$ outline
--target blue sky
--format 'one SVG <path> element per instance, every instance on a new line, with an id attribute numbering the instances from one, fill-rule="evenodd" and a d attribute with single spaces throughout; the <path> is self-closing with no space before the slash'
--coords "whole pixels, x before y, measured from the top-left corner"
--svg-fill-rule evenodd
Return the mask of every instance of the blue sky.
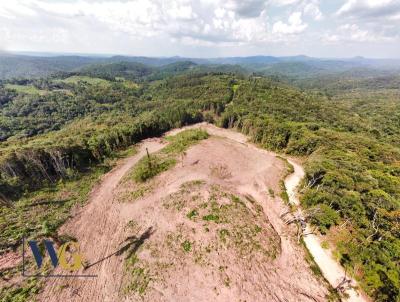
<path id="1" fill-rule="evenodd" d="M 355 56 L 378 57 L 400 57 L 400 0 L 341 0 L 335 1 L 305 0 L 134 0 L 15 0 L 0 2 L 0 50 L 11 51 L 69 52 L 80 53 L 119 54 L 153 56 L 175 56 L 202 57 L 268 55 L 282 56 L 303 54 L 320 57 L 350 57 Z"/>

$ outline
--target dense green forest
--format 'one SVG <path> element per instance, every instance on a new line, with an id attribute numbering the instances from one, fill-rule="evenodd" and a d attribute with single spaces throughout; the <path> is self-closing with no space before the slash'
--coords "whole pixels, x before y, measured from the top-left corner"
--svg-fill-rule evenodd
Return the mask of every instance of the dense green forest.
<path id="1" fill-rule="evenodd" d="M 331 231 L 340 261 L 361 283 L 365 290 L 378 301 L 395 301 L 399 300 L 400 214 L 400 148 L 400 95 L 398 90 L 384 90 L 371 93 L 358 90 L 332 97 L 303 93 L 288 87 L 283 87 L 262 79 L 250 80 L 241 83 L 231 104 L 226 107 L 221 119 L 221 125 L 225 127 L 235 127 L 252 137 L 255 142 L 266 148 L 298 156 L 306 156 L 306 178 L 303 185 L 302 204 L 308 208 L 318 208 L 323 211 L 311 221 L 318 226 L 320 231 L 325 234 Z"/>
<path id="2" fill-rule="evenodd" d="M 310 80 L 252 75 L 240 66 L 199 66 L 193 62 L 181 61 L 159 67 L 146 65 L 141 62 L 107 62 L 82 68 L 78 71 L 63 71 L 46 78 L 4 80 L 0 87 L 0 180 L 1 220 L 0 253 L 18 247 L 24 233 L 33 236 L 45 218 L 44 234 L 53 236 L 66 215 L 50 215 L 61 209 L 67 213 L 73 202 L 67 203 L 67 207 L 50 202 L 44 204 L 43 199 L 56 198 L 54 194 L 59 188 L 96 174 L 106 162 L 127 147 L 145 138 L 160 135 L 169 129 L 206 120 L 226 128 L 234 128 L 250 136 L 253 141 L 264 148 L 305 158 L 306 172 L 301 198 L 303 207 L 320 210 L 311 222 L 335 245 L 336 255 L 342 264 L 360 283 L 364 290 L 377 301 L 400 301 L 400 103 L 399 76 L 387 74 L 376 77 L 363 78 L 340 75 L 314 78 Z M 25 209 L 34 207 L 39 201 L 46 216 L 27 214 Z M 300 66 L 290 66 L 297 72 Z"/>

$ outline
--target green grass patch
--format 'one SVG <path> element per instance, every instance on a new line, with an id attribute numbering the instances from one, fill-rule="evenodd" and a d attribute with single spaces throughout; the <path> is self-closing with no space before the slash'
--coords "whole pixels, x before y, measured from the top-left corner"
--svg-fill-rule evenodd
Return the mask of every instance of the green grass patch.
<path id="1" fill-rule="evenodd" d="M 43 95 L 49 92 L 45 90 L 41 90 L 32 85 L 23 85 L 11 84 L 7 84 L 6 83 L 5 88 L 10 90 L 14 90 L 18 93 L 26 94 L 31 95 L 38 95 L 36 94 Z"/>
<path id="2" fill-rule="evenodd" d="M 281 160 L 285 163 L 286 169 L 284 176 L 285 179 L 288 175 L 289 175 L 293 173 L 294 173 L 294 166 L 285 158 L 281 156 L 277 156 L 275 157 Z"/>
<path id="3" fill-rule="evenodd" d="M 192 245 L 190 241 L 186 240 L 182 243 L 182 247 L 185 252 L 190 252 L 192 248 Z"/>
<path id="4" fill-rule="evenodd" d="M 133 177 L 136 182 L 144 182 L 163 172 L 174 166 L 176 163 L 176 159 L 167 157 L 166 158 L 156 154 L 148 156 L 144 156 L 136 165 L 133 172 Z"/>
<path id="5" fill-rule="evenodd" d="M 227 235 L 228 237 L 230 234 L 228 230 L 226 229 L 221 229 L 219 232 L 219 236 L 222 242 L 223 241 L 225 244 L 226 242 Z"/>
<path id="6" fill-rule="evenodd" d="M 218 215 L 210 214 L 203 216 L 203 220 L 207 221 L 211 221 L 218 222 L 220 218 Z"/>
<path id="7" fill-rule="evenodd" d="M 144 296 L 149 284 L 151 280 L 150 272 L 148 267 L 139 260 L 136 254 L 134 254 L 126 261 L 125 268 L 128 274 L 129 281 L 125 288 L 125 293 L 134 292 L 141 296 Z"/>
<path id="8" fill-rule="evenodd" d="M 191 219 L 198 216 L 198 211 L 194 209 L 195 210 L 190 211 L 187 215 L 187 218 Z"/>
<path id="9" fill-rule="evenodd" d="M 240 257 L 244 255 L 257 255 L 263 259 L 275 259 L 280 252 L 279 237 L 270 225 L 265 223 L 265 216 L 259 213 L 257 209 L 257 201 L 253 202 L 245 200 L 228 192 L 224 191 L 220 186 L 207 186 L 207 190 L 210 194 L 205 194 L 201 197 L 194 200 L 192 197 L 198 192 L 204 192 L 204 187 L 195 189 L 190 191 L 185 191 L 185 186 L 182 186 L 181 190 L 171 195 L 168 199 L 175 202 L 178 198 L 183 200 L 183 204 L 187 205 L 190 209 L 185 213 L 187 218 L 201 225 L 204 231 L 215 234 L 215 248 L 225 248 L 234 249 Z M 198 216 L 201 219 L 193 219 Z M 193 225 L 190 222 L 189 226 Z"/>
<path id="10" fill-rule="evenodd" d="M 133 175 L 133 179 L 137 182 L 144 182 L 169 169 L 175 165 L 177 161 L 176 156 L 182 153 L 188 148 L 201 140 L 208 138 L 207 132 L 198 129 L 188 130 L 181 132 L 174 136 L 170 136 L 166 138 L 170 143 L 158 153 L 144 156 L 135 166 L 132 173 Z"/>
<path id="11" fill-rule="evenodd" d="M 327 241 L 323 241 L 321 244 L 321 247 L 324 249 L 329 249 L 329 247 L 330 247 L 328 242 Z"/>
<path id="12" fill-rule="evenodd" d="M 2 231 L 0 234 L 0 251 L 16 244 L 21 241 L 23 236 L 33 239 L 45 236 L 49 237 L 55 236 L 58 228 L 69 216 L 71 208 L 75 205 L 85 203 L 93 186 L 100 178 L 105 173 L 110 170 L 110 166 L 101 165 L 93 168 L 88 171 L 69 180 L 61 181 L 53 185 L 37 191 L 29 193 L 16 202 L 12 208 L 6 207 L 0 207 L 0 228 Z"/>
<path id="13" fill-rule="evenodd" d="M 110 85 L 110 82 L 106 80 L 99 78 L 92 77 L 86 76 L 72 76 L 62 80 L 56 80 L 67 84 L 78 84 L 82 82 L 92 85 Z"/>
<path id="14" fill-rule="evenodd" d="M 193 129 L 189 130 L 186 130 L 177 134 L 174 136 L 169 136 L 165 138 L 171 143 L 165 147 L 161 152 L 168 154 L 179 154 L 183 152 L 193 145 L 197 143 L 202 140 L 207 139 L 209 136 L 207 132 L 203 130 L 199 129 Z"/>
<path id="15" fill-rule="evenodd" d="M 280 183 L 280 188 L 281 190 L 280 195 L 281 199 L 287 204 L 290 205 L 290 202 L 288 194 L 286 188 L 285 184 L 283 180 L 281 180 Z"/>
<path id="16" fill-rule="evenodd" d="M 22 286 L 17 287 L 11 286 L 5 286 L 0 289 L 0 302 L 19 302 L 32 301 L 33 296 L 39 293 L 40 289 L 40 282 L 38 278 L 32 277 L 24 280 Z"/>
<path id="17" fill-rule="evenodd" d="M 143 197 L 144 196 L 148 194 L 153 190 L 153 186 L 148 184 L 141 184 L 136 190 L 132 192 L 130 197 L 134 200 L 136 200 Z"/>
<path id="18" fill-rule="evenodd" d="M 273 189 L 271 188 L 269 188 L 268 191 L 270 197 L 273 198 L 275 197 L 275 193 Z"/>

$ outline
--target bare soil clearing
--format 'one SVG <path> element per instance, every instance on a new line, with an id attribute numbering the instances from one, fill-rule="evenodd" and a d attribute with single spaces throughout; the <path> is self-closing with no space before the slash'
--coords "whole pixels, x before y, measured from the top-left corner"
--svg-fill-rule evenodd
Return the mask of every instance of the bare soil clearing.
<path id="1" fill-rule="evenodd" d="M 0 256 L 0 271 L 5 270 L 9 268 L 12 268 L 18 265 L 22 260 L 20 253 L 11 251 L 13 252 L 10 252 Z"/>
<path id="2" fill-rule="evenodd" d="M 70 234 L 77 239 L 82 252 L 89 263 L 93 263 L 104 258 L 102 262 L 84 271 L 77 272 L 77 274 L 97 274 L 97 278 L 62 278 L 48 279 L 38 300 L 45 301 L 115 301 L 116 296 L 111 293 L 118 292 L 122 277 L 121 268 L 123 257 L 106 257 L 119 250 L 119 243 L 124 239 L 121 233 L 126 224 L 120 219 L 121 210 L 114 198 L 114 192 L 123 177 L 146 153 L 146 148 L 151 152 L 156 152 L 166 145 L 159 139 L 144 140 L 138 153 L 124 161 L 110 172 L 105 175 L 100 185 L 94 189 L 88 202 L 80 211 L 61 228 L 60 233 Z"/>
<path id="3" fill-rule="evenodd" d="M 175 167 L 143 184 L 137 184 L 124 175 L 146 154 L 146 147 L 151 154 L 165 146 L 161 138 L 142 142 L 139 153 L 126 160 L 105 176 L 101 184 L 92 193 L 88 204 L 64 225 L 61 232 L 74 236 L 78 241 L 90 267 L 78 273 L 97 274 L 95 279 L 48 279 L 39 299 L 49 301 L 276 301 L 327 301 L 328 290 L 323 280 L 315 276 L 305 258 L 305 254 L 295 237 L 295 227 L 286 225 L 279 215 L 288 210 L 278 197 L 271 196 L 271 190 L 277 196 L 279 192 L 279 181 L 285 172 L 285 166 L 274 154 L 246 143 L 246 137 L 236 132 L 221 129 L 205 124 L 194 125 L 203 128 L 214 136 L 190 148 Z M 184 130 L 179 129 L 168 133 L 172 135 Z"/>

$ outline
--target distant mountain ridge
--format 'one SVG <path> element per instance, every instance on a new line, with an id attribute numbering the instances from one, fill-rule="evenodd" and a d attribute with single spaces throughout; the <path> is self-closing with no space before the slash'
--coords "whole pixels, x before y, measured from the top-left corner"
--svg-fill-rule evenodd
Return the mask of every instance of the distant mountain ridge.
<path id="1" fill-rule="evenodd" d="M 303 55 L 278 57 L 272 56 L 223 57 L 217 58 L 202 58 L 168 57 L 124 56 L 112 56 L 54 55 L 49 56 L 29 55 L 25 55 L 9 53 L 0 53 L 0 79 L 21 78 L 31 78 L 44 77 L 57 72 L 71 72 L 93 68 L 98 69 L 102 65 L 125 62 L 130 63 L 137 63 L 145 65 L 149 68 L 153 67 L 160 68 L 167 65 L 176 63 L 189 62 L 199 65 L 237 65 L 251 72 L 258 72 L 268 75 L 301 76 L 308 76 L 321 73 L 325 74 L 341 72 L 348 72 L 352 69 L 368 68 L 373 69 L 395 70 L 400 71 L 400 59 L 370 59 L 361 57 L 357 57 L 348 59 L 314 58 Z"/>

